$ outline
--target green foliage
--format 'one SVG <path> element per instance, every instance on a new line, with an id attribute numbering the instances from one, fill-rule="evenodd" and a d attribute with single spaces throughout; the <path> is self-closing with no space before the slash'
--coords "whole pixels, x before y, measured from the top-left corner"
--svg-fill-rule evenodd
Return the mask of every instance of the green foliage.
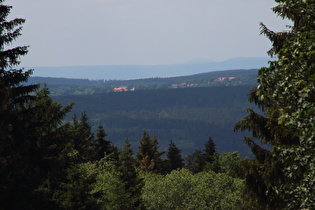
<path id="1" fill-rule="evenodd" d="M 145 185 L 143 195 L 143 199 L 148 210 L 149 209 L 238 209 L 242 201 L 241 196 L 241 191 L 243 187 L 243 183 L 241 180 L 230 177 L 224 174 L 217 174 L 213 172 L 203 172 L 194 175 L 186 169 L 179 170 L 176 170 L 165 176 L 152 174 L 145 174 Z"/>
<path id="2" fill-rule="evenodd" d="M 117 159 L 116 154 L 116 149 L 109 140 L 104 139 L 107 135 L 103 127 L 104 126 L 100 124 L 98 127 L 98 129 L 96 135 L 96 140 L 95 144 L 96 148 L 96 159 L 99 160 L 106 156 L 108 156 L 110 155 L 112 159 L 113 160 Z"/>
<path id="3" fill-rule="evenodd" d="M 230 153 L 221 153 L 217 155 L 217 165 L 218 163 L 220 173 L 223 173 L 228 175 L 232 177 L 238 177 L 240 173 L 240 169 L 241 165 L 242 162 L 248 160 L 247 158 L 241 158 L 239 153 L 237 152 L 232 152 Z"/>
<path id="4" fill-rule="evenodd" d="M 61 183 L 61 189 L 55 193 L 54 198 L 64 209 L 130 209 L 130 202 L 128 198 L 128 193 L 126 193 L 123 182 L 121 182 L 119 173 L 115 165 L 102 159 L 100 161 L 77 164 L 68 169 L 68 173 L 66 182 Z"/>
<path id="5" fill-rule="evenodd" d="M 219 167 L 217 159 L 218 159 L 218 155 L 216 150 L 216 146 L 214 142 L 213 141 L 212 137 L 209 137 L 207 142 L 204 145 L 204 154 L 201 150 L 197 150 L 192 154 L 187 156 L 186 161 L 186 168 L 192 172 L 197 173 L 201 172 L 205 170 L 211 170 L 217 172 L 219 171 Z"/>
<path id="6" fill-rule="evenodd" d="M 69 132 L 71 135 L 71 139 L 76 156 L 77 161 L 81 162 L 85 162 L 94 160 L 98 160 L 102 158 L 106 155 L 109 156 L 110 154 L 112 159 L 117 159 L 115 152 L 115 147 L 111 143 L 111 142 L 105 139 L 107 135 L 104 130 L 102 125 L 99 125 L 96 136 L 96 139 L 95 137 L 88 120 L 89 120 L 87 115 L 84 111 L 81 115 L 80 120 L 77 120 L 76 114 L 74 114 L 71 126 L 70 124 Z"/>
<path id="7" fill-rule="evenodd" d="M 121 181 L 119 173 L 111 171 L 102 171 L 104 172 L 98 174 L 96 178 L 96 182 L 94 184 L 91 192 L 90 192 L 92 195 L 97 197 L 96 201 L 99 207 L 99 209 L 118 209 L 116 210 L 125 209 L 134 209 L 134 199 L 130 199 L 130 198 L 134 198 L 127 192 L 126 193 L 125 184 Z"/>
<path id="8" fill-rule="evenodd" d="M 271 56 L 276 56 L 278 60 L 270 62 L 270 66 L 259 71 L 258 79 L 259 85 L 252 91 L 250 99 L 260 106 L 266 112 L 266 116 L 260 116 L 249 109 L 249 116 L 235 126 L 241 130 L 248 129 L 253 131 L 253 137 L 259 138 L 262 143 L 266 143 L 272 146 L 272 150 L 267 150 L 257 145 L 252 138 L 247 138 L 246 141 L 256 155 L 256 160 L 248 161 L 245 165 L 245 173 L 248 173 L 247 180 L 247 185 L 254 193 L 253 199 L 264 208 L 282 208 L 303 209 L 314 208 L 315 199 L 315 173 L 314 151 L 315 143 L 315 120 L 314 116 L 315 110 L 315 81 L 314 77 L 315 69 L 315 12 L 315 2 L 311 0 L 276 0 L 280 4 L 273 8 L 274 12 L 283 18 L 287 18 L 294 23 L 288 32 L 275 33 L 262 24 L 262 32 L 272 41 L 273 47 L 269 52 Z M 256 182 L 256 187 L 251 187 Z"/>
<path id="9" fill-rule="evenodd" d="M 158 145 L 158 141 L 156 137 L 150 138 L 150 137 L 145 130 L 142 137 L 140 141 L 139 150 L 136 156 L 137 156 L 137 161 L 139 169 L 148 172 L 158 173 L 162 171 L 162 160 L 161 155 L 164 154 L 158 151 L 159 146 Z"/>
<path id="10" fill-rule="evenodd" d="M 143 184 L 144 186 L 143 179 L 139 177 L 139 173 L 135 167 L 135 161 L 133 155 L 132 148 L 131 150 L 131 145 L 127 139 L 124 144 L 123 148 L 119 154 L 118 169 L 120 173 L 120 179 L 124 185 L 124 189 L 128 194 L 129 195 L 128 200 L 133 209 L 141 209 L 142 205 L 142 197 L 141 199 Z"/>

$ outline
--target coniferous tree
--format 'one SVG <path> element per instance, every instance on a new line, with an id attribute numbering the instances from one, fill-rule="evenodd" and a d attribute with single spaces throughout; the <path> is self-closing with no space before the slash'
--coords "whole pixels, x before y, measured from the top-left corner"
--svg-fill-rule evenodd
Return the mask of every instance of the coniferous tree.
<path id="1" fill-rule="evenodd" d="M 36 188 L 38 183 L 34 182 L 32 175 L 33 171 L 30 158 L 30 148 L 31 140 L 26 138 L 25 135 L 29 134 L 27 130 L 25 114 L 31 113 L 25 106 L 26 103 L 36 99 L 34 96 L 30 96 L 30 93 L 37 89 L 38 85 L 23 86 L 19 84 L 26 81 L 31 73 L 30 70 L 23 73 L 23 69 L 11 69 L 20 63 L 19 58 L 27 53 L 27 46 L 10 48 L 12 42 L 21 35 L 21 26 L 26 20 L 18 18 L 10 21 L 6 21 L 12 7 L 2 4 L 4 1 L 0 0 L 0 161 L 0 207 L 5 209 L 12 207 L 18 208 L 19 205 L 28 208 L 29 206 L 24 206 L 27 200 L 33 200 L 34 193 L 32 191 Z M 31 183 L 27 184 L 28 180 Z"/>
<path id="2" fill-rule="evenodd" d="M 195 152 L 187 157 L 186 162 L 186 168 L 192 172 L 197 173 L 201 172 L 205 170 L 212 170 L 216 172 L 220 171 L 219 170 L 219 167 L 217 162 L 218 156 L 217 158 L 218 155 L 216 151 L 216 146 L 211 137 L 210 136 L 208 140 L 204 145 L 205 147 L 203 151 L 199 150 L 195 150 Z"/>
<path id="3" fill-rule="evenodd" d="M 126 193 L 128 193 L 130 205 L 131 210 L 132 209 L 141 209 L 142 205 L 142 200 L 141 198 L 142 190 L 144 183 L 143 184 L 143 179 L 139 177 L 139 175 L 135 167 L 135 160 L 133 156 L 133 152 L 131 148 L 131 144 L 129 142 L 127 138 L 120 153 L 119 154 L 118 166 L 118 170 L 120 173 L 120 178 L 124 185 Z"/>
<path id="4" fill-rule="evenodd" d="M 77 118 L 76 114 L 74 114 L 73 119 L 73 123 L 71 132 L 72 134 L 73 145 L 76 158 L 77 162 L 85 162 L 95 160 L 98 154 L 97 155 L 96 146 L 96 142 L 94 136 L 94 135 L 91 130 L 91 126 L 88 121 L 88 117 L 86 113 L 84 111 L 78 121 Z"/>
<path id="5" fill-rule="evenodd" d="M 98 155 L 97 159 L 99 160 L 103 158 L 104 158 L 105 155 L 110 155 L 113 151 L 113 146 L 112 146 L 110 141 L 105 139 L 105 138 L 107 135 L 103 127 L 104 126 L 100 124 L 98 127 L 98 129 L 96 135 L 96 140 Z"/>
<path id="6" fill-rule="evenodd" d="M 220 166 L 218 161 L 219 157 L 219 155 L 217 152 L 216 146 L 212 138 L 213 137 L 209 137 L 207 142 L 205 144 L 204 154 L 205 164 L 204 169 L 209 170 L 211 170 L 215 172 L 219 172 L 220 170 Z"/>
<path id="7" fill-rule="evenodd" d="M 0 123 L 0 136 L 4 139 L 10 136 L 13 128 L 12 127 L 17 120 L 19 113 L 16 112 L 22 112 L 25 110 L 24 103 L 36 99 L 28 94 L 38 89 L 38 85 L 33 85 L 23 86 L 19 84 L 26 81 L 32 72 L 31 69 L 23 73 L 23 69 L 11 69 L 20 63 L 19 57 L 25 55 L 28 51 L 26 46 L 6 49 L 16 39 L 21 35 L 21 26 L 26 20 L 18 18 L 10 21 L 6 21 L 12 7 L 1 4 L 5 1 L 0 0 L 0 116 L 1 114 Z"/>
<path id="8" fill-rule="evenodd" d="M 205 156 L 203 152 L 201 150 L 197 149 L 198 150 L 195 150 L 193 154 L 187 156 L 186 161 L 185 167 L 193 173 L 195 174 L 203 171 L 206 162 L 205 160 Z"/>
<path id="9" fill-rule="evenodd" d="M 214 142 L 213 141 L 212 137 L 209 137 L 208 141 L 205 144 L 205 150 L 204 148 L 205 156 L 205 161 L 209 163 L 213 163 L 215 161 L 217 153 L 216 148 L 216 146 Z"/>
<path id="10" fill-rule="evenodd" d="M 168 172 L 171 172 L 172 170 L 181 169 L 184 165 L 184 159 L 183 159 L 181 154 L 181 150 L 177 148 L 176 144 L 172 141 L 171 141 L 169 145 L 168 152 L 167 150 L 168 166 Z"/>
<path id="11" fill-rule="evenodd" d="M 161 172 L 162 164 L 162 160 L 161 155 L 163 155 L 164 154 L 158 151 L 159 146 L 158 145 L 158 141 L 156 137 L 155 138 L 154 136 L 152 140 L 146 131 L 144 131 L 142 137 L 140 141 L 139 151 L 136 156 L 139 168 L 140 169 L 147 172 L 152 172 L 157 173 Z"/>
<path id="12" fill-rule="evenodd" d="M 236 124 L 236 130 L 252 130 L 252 137 L 248 137 L 244 140 L 251 148 L 255 156 L 255 160 L 248 160 L 242 165 L 247 184 L 247 195 L 250 194 L 250 206 L 256 205 L 256 207 L 264 209 L 289 208 L 297 209 L 314 207 L 314 180 L 315 175 L 314 148 L 315 143 L 314 120 L 314 100 L 315 92 L 314 73 L 315 49 L 314 45 L 315 37 L 315 2 L 299 0 L 276 0 L 280 4 L 272 9 L 278 16 L 291 20 L 293 24 L 289 31 L 277 33 L 270 30 L 262 24 L 262 34 L 266 35 L 272 42 L 272 47 L 268 54 L 279 59 L 271 62 L 269 67 L 260 69 L 258 76 L 259 86 L 253 89 L 250 94 L 250 101 L 255 102 L 266 114 L 261 116 L 248 108 L 249 115 Z M 261 146 L 255 142 L 255 137 L 262 143 L 270 145 L 272 149 Z"/>
<path id="13" fill-rule="evenodd" d="M 43 208 L 47 209 L 56 207 L 51 198 L 53 190 L 62 174 L 64 159 L 65 138 L 66 136 L 62 120 L 65 115 L 70 109 L 71 105 L 64 108 L 58 103 L 53 102 L 48 95 L 49 91 L 45 88 L 36 92 L 40 85 L 24 85 L 22 83 L 27 81 L 32 72 L 31 70 L 25 71 L 22 69 L 13 69 L 20 63 L 19 58 L 28 52 L 28 46 L 10 48 L 15 40 L 21 35 L 21 26 L 26 20 L 18 18 L 10 21 L 6 21 L 12 7 L 2 4 L 4 1 L 0 0 L 0 190 L 0 209 L 39 209 Z"/>
<path id="14" fill-rule="evenodd" d="M 67 124 L 63 124 L 63 120 L 65 116 L 70 110 L 72 108 L 72 104 L 64 107 L 59 103 L 53 101 L 51 97 L 49 97 L 49 90 L 45 87 L 39 91 L 35 91 L 37 100 L 26 105 L 32 110 L 32 114 L 29 118 L 28 123 L 29 124 L 28 129 L 30 137 L 36 145 L 32 145 L 33 159 L 37 166 L 36 170 L 40 173 L 36 179 L 41 180 L 41 185 L 35 190 L 39 193 L 46 196 L 50 201 L 58 184 L 65 176 L 65 168 L 67 167 L 68 163 L 67 155 L 69 151 L 68 149 L 70 145 L 68 129 L 69 128 Z M 35 164 L 33 167 L 36 168 Z"/>

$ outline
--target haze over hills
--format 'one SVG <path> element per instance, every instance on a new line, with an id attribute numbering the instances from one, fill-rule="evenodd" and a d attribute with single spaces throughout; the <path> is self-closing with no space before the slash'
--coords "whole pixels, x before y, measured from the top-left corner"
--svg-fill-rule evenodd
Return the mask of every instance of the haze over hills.
<path id="1" fill-rule="evenodd" d="M 267 66 L 269 59 L 268 57 L 254 57 L 252 58 L 234 58 L 219 62 L 215 62 L 207 60 L 195 60 L 183 64 L 165 65 L 115 65 L 93 66 L 77 66 L 55 67 L 29 67 L 35 70 L 32 76 L 37 77 L 47 77 L 68 78 L 79 79 L 102 80 L 122 80 L 137 79 L 148 78 L 165 77 L 184 76 L 208 72 L 225 70 L 236 69 L 258 69 L 264 66 Z"/>

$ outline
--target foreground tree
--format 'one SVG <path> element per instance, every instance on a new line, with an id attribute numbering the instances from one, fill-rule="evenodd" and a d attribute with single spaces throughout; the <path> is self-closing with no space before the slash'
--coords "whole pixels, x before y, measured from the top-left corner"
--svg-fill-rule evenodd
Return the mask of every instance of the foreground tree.
<path id="1" fill-rule="evenodd" d="M 32 71 L 23 72 L 23 69 L 10 69 L 19 64 L 19 57 L 27 54 L 27 48 L 26 46 L 7 49 L 18 36 L 19 38 L 22 27 L 20 26 L 26 21 L 23 19 L 15 19 L 10 21 L 6 21 L 12 6 L 3 5 L 3 0 L 0 0 L 0 190 L 0 204 L 2 208 L 10 207 L 7 204 L 20 205 L 15 201 L 19 201 L 21 205 L 25 204 L 28 199 L 32 199 L 33 193 L 31 193 L 37 185 L 32 178 L 34 168 L 30 167 L 29 156 L 30 149 L 29 145 L 31 140 L 24 137 L 29 133 L 26 123 L 25 114 L 30 114 L 31 110 L 24 106 L 28 102 L 35 100 L 34 96 L 28 95 L 39 87 L 36 85 L 24 86 L 18 85 L 22 82 L 26 81 Z M 25 183 L 30 182 L 29 185 Z"/>
<path id="2" fill-rule="evenodd" d="M 129 209 L 133 209 L 130 200 L 129 195 L 125 190 L 124 184 L 120 179 L 121 174 L 117 170 L 116 164 L 104 158 L 98 161 L 75 164 L 70 168 L 67 169 L 67 177 L 60 184 L 60 188 L 54 193 L 54 198 L 62 209 Z"/>
<path id="3" fill-rule="evenodd" d="M 150 174 L 148 173 L 144 174 L 145 182 L 144 191 L 142 195 L 146 209 L 239 209 L 242 202 L 242 197 L 241 192 L 244 185 L 242 180 L 235 178 L 233 178 L 225 174 L 218 174 L 212 171 L 193 174 L 186 169 L 173 170 L 170 174 L 164 175 Z"/>
<path id="4" fill-rule="evenodd" d="M 43 208 L 48 209 L 56 207 L 51 199 L 52 192 L 61 176 L 66 161 L 65 156 L 67 153 L 65 139 L 65 128 L 62 124 L 62 120 L 67 112 L 71 109 L 71 105 L 63 108 L 59 103 L 54 102 L 48 97 L 49 91 L 45 88 L 37 92 L 39 85 L 23 85 L 22 83 L 27 81 L 32 72 L 31 70 L 25 71 L 22 69 L 13 69 L 20 63 L 19 58 L 27 53 L 27 47 L 13 47 L 13 41 L 19 37 L 22 28 L 21 26 L 26 20 L 18 18 L 10 21 L 5 21 L 10 12 L 11 6 L 4 5 L 2 0 L 0 0 L 0 190 L 0 209 L 39 209 Z"/>
<path id="5" fill-rule="evenodd" d="M 266 116 L 260 115 L 249 109 L 249 115 L 236 124 L 236 129 L 252 131 L 253 136 L 244 139 L 251 148 L 257 159 L 248 161 L 243 165 L 246 176 L 247 187 L 251 194 L 251 201 L 258 207 L 266 209 L 285 208 L 303 209 L 314 208 L 315 198 L 315 154 L 314 150 L 315 146 L 315 64 L 315 2 L 311 0 L 276 0 L 280 4 L 272 9 L 280 17 L 290 19 L 294 23 L 288 32 L 275 33 L 262 24 L 262 32 L 271 40 L 273 47 L 268 53 L 279 58 L 275 61 L 270 62 L 270 66 L 259 71 L 258 79 L 259 85 L 251 91 L 250 100 L 255 103 L 265 111 Z M 271 145 L 271 149 L 267 149 L 255 143 L 254 138 L 258 138 L 263 143 Z"/>

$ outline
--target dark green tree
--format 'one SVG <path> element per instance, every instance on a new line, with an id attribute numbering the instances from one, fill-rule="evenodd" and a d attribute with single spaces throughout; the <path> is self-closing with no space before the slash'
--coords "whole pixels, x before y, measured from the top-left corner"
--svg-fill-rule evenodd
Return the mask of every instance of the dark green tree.
<path id="1" fill-rule="evenodd" d="M 219 159 L 219 155 L 217 152 L 216 146 L 212 138 L 213 137 L 209 137 L 207 142 L 205 144 L 204 154 L 205 164 L 204 169 L 209 170 L 211 170 L 215 172 L 220 172 L 220 166 L 218 161 Z"/>
<path id="2" fill-rule="evenodd" d="M 49 95 L 47 88 L 37 91 L 40 85 L 25 85 L 22 83 L 27 81 L 32 72 L 31 70 L 25 71 L 22 69 L 11 69 L 15 66 L 19 64 L 19 58 L 27 53 L 27 47 L 16 47 L 10 48 L 13 41 L 19 37 L 24 19 L 16 19 L 9 21 L 5 21 L 11 9 L 11 6 L 2 5 L 3 1 L 0 1 L 0 101 L 0 199 L 0 209 L 35 209 L 46 208 L 44 209 L 56 208 L 54 202 L 51 198 L 59 178 L 62 177 L 65 160 L 66 137 L 65 126 L 62 125 L 62 120 L 67 112 L 71 109 L 71 105 L 64 108 L 58 103 L 52 101 Z"/>
<path id="3" fill-rule="evenodd" d="M 131 144 L 129 142 L 127 138 L 126 140 L 120 153 L 119 152 L 119 157 L 118 170 L 120 174 L 120 179 L 123 183 L 125 188 L 126 193 L 128 193 L 130 205 L 129 208 L 136 209 L 141 209 L 142 207 L 142 199 L 141 199 L 143 184 L 144 186 L 143 180 L 144 179 L 140 178 L 136 168 L 134 156 L 133 158 L 133 152 L 131 148 Z"/>
<path id="4" fill-rule="evenodd" d="M 21 34 L 22 25 L 26 20 L 18 18 L 10 21 L 6 21 L 12 7 L 2 4 L 4 1 L 0 0 L 0 113 L 0 209 L 56 209 L 57 207 L 52 197 L 58 183 L 65 175 L 64 170 L 67 160 L 68 137 L 67 130 L 68 126 L 63 124 L 62 120 L 70 109 L 72 105 L 62 107 L 61 104 L 55 102 L 50 98 L 48 89 L 45 86 L 42 90 L 38 90 L 39 85 L 25 85 L 32 72 L 31 70 L 25 71 L 22 69 L 13 69 L 20 63 L 19 58 L 27 53 L 27 46 L 19 47 L 13 47 L 13 41 L 17 39 Z"/>
<path id="5" fill-rule="evenodd" d="M 19 84 L 26 81 L 32 73 L 31 69 L 23 73 L 23 69 L 11 69 L 20 63 L 19 58 L 28 52 L 27 46 L 19 47 L 9 48 L 14 40 L 18 38 L 21 34 L 22 27 L 21 26 L 26 20 L 18 18 L 10 21 L 6 20 L 12 7 L 2 4 L 5 1 L 0 0 L 0 117 L 0 136 L 3 140 L 1 142 L 5 144 L 10 142 L 9 137 L 11 136 L 13 125 L 17 119 L 19 114 L 26 110 L 24 106 L 27 101 L 35 100 L 35 97 L 29 94 L 37 89 L 38 85 L 23 86 Z M 4 146 L 0 148 L 5 148 Z"/>
<path id="6" fill-rule="evenodd" d="M 33 105 L 38 100 L 37 96 L 31 93 L 38 89 L 39 85 L 22 85 L 21 83 L 26 82 L 32 72 L 31 70 L 25 71 L 22 69 L 13 69 L 20 63 L 19 58 L 28 52 L 28 46 L 21 46 L 14 47 L 13 42 L 21 35 L 22 25 L 26 20 L 19 18 L 7 21 L 7 19 L 12 7 L 3 4 L 4 0 L 0 0 L 0 190 L 0 209 L 33 209 L 38 207 L 42 203 L 44 199 L 42 194 L 35 192 L 39 187 L 46 176 L 49 170 L 45 164 L 49 162 L 48 157 L 52 154 L 43 152 L 42 147 L 46 149 L 53 144 L 46 138 L 42 136 L 46 134 L 40 128 L 36 130 L 36 126 L 41 126 L 42 120 L 36 120 L 42 112 L 40 106 Z M 51 113 L 47 113 L 47 117 Z"/>
<path id="7" fill-rule="evenodd" d="M 187 156 L 186 161 L 185 167 L 190 171 L 195 174 L 203 171 L 205 164 L 206 164 L 205 157 L 204 153 L 200 150 L 196 149 L 193 154 Z"/>
<path id="8" fill-rule="evenodd" d="M 162 171 L 162 163 L 163 161 L 161 157 L 163 154 L 163 152 L 159 152 L 158 150 L 159 146 L 158 145 L 158 141 L 156 137 L 150 138 L 149 134 L 148 134 L 145 130 L 142 137 L 140 141 L 139 150 L 137 154 L 136 155 L 139 169 L 148 172 L 158 173 Z"/>
<path id="9" fill-rule="evenodd" d="M 103 127 L 104 126 L 100 124 L 98 127 L 98 129 L 96 135 L 96 143 L 98 154 L 97 159 L 99 160 L 103 158 L 104 158 L 105 155 L 109 155 L 113 153 L 114 152 L 113 149 L 114 149 L 112 143 L 111 145 L 111 141 L 105 139 L 105 138 L 107 135 Z"/>
<path id="10" fill-rule="evenodd" d="M 78 162 L 84 162 L 91 161 L 97 159 L 98 154 L 97 153 L 97 143 L 91 130 L 91 126 L 88 121 L 88 117 L 86 113 L 84 111 L 78 121 L 77 118 L 76 114 L 74 114 L 73 119 L 72 129 L 71 129 L 74 151 L 77 163 Z"/>
<path id="11" fill-rule="evenodd" d="M 204 150 L 205 154 L 205 158 L 206 162 L 211 163 L 213 163 L 215 161 L 217 153 L 216 148 L 216 146 L 212 138 L 213 137 L 209 137 L 207 142 L 205 144 L 205 148 Z"/>
<path id="12" fill-rule="evenodd" d="M 172 141 L 171 141 L 168 148 L 167 155 L 166 153 L 168 160 L 167 159 L 168 167 L 168 172 L 171 172 L 172 170 L 181 169 L 184 165 L 184 159 L 183 159 L 181 154 L 181 150 L 177 148 L 176 144 Z"/>
<path id="13" fill-rule="evenodd" d="M 105 157 L 101 160 L 75 164 L 71 167 L 67 169 L 67 176 L 64 182 L 60 183 L 60 189 L 55 193 L 54 198 L 63 209 L 129 209 L 134 209 L 132 205 L 132 200 L 130 200 L 130 195 L 126 192 L 124 184 L 120 178 L 121 176 L 117 168 L 117 164 L 112 161 L 108 161 Z"/>
<path id="14" fill-rule="evenodd" d="M 42 195 L 45 195 L 45 198 L 51 201 L 53 194 L 57 187 L 59 182 L 65 177 L 65 169 L 68 164 L 68 155 L 71 144 L 70 144 L 68 128 L 69 128 L 67 124 L 63 124 L 63 120 L 65 116 L 70 110 L 72 108 L 72 104 L 64 107 L 59 103 L 53 101 L 51 97 L 49 97 L 49 90 L 45 87 L 42 89 L 35 92 L 37 100 L 27 105 L 32 112 L 27 121 L 28 125 L 29 137 L 33 143 L 28 145 L 33 153 L 33 167 L 38 172 L 37 179 L 40 184 L 36 190 L 36 192 Z"/>
<path id="15" fill-rule="evenodd" d="M 194 150 L 196 151 L 192 154 L 187 156 L 186 161 L 186 168 L 192 172 L 197 173 L 201 172 L 205 170 L 212 170 L 216 172 L 219 172 L 218 159 L 218 155 L 216 151 L 216 146 L 212 138 L 213 137 L 209 137 L 207 142 L 204 145 L 205 147 L 203 151 L 199 150 Z"/>
<path id="16" fill-rule="evenodd" d="M 294 23 L 287 32 L 273 32 L 262 24 L 262 34 L 266 35 L 272 42 L 272 47 L 268 54 L 278 57 L 276 61 L 271 61 L 269 67 L 260 69 L 258 76 L 258 86 L 251 91 L 249 99 L 260 107 L 266 114 L 260 115 L 248 108 L 249 115 L 236 124 L 236 130 L 252 130 L 252 137 L 245 138 L 245 142 L 250 146 L 256 158 L 243 163 L 243 169 L 247 184 L 247 195 L 250 195 L 250 206 L 265 209 L 276 209 L 284 208 L 301 209 L 314 208 L 315 163 L 314 158 L 315 134 L 314 130 L 315 121 L 314 117 L 315 109 L 314 103 L 315 89 L 315 81 L 314 77 L 315 67 L 315 48 L 314 44 L 315 38 L 315 2 L 300 0 L 276 0 L 280 4 L 272 9 L 279 16 L 290 20 Z M 269 145 L 264 147 L 256 143 L 254 139 L 258 139 L 261 143 Z"/>

